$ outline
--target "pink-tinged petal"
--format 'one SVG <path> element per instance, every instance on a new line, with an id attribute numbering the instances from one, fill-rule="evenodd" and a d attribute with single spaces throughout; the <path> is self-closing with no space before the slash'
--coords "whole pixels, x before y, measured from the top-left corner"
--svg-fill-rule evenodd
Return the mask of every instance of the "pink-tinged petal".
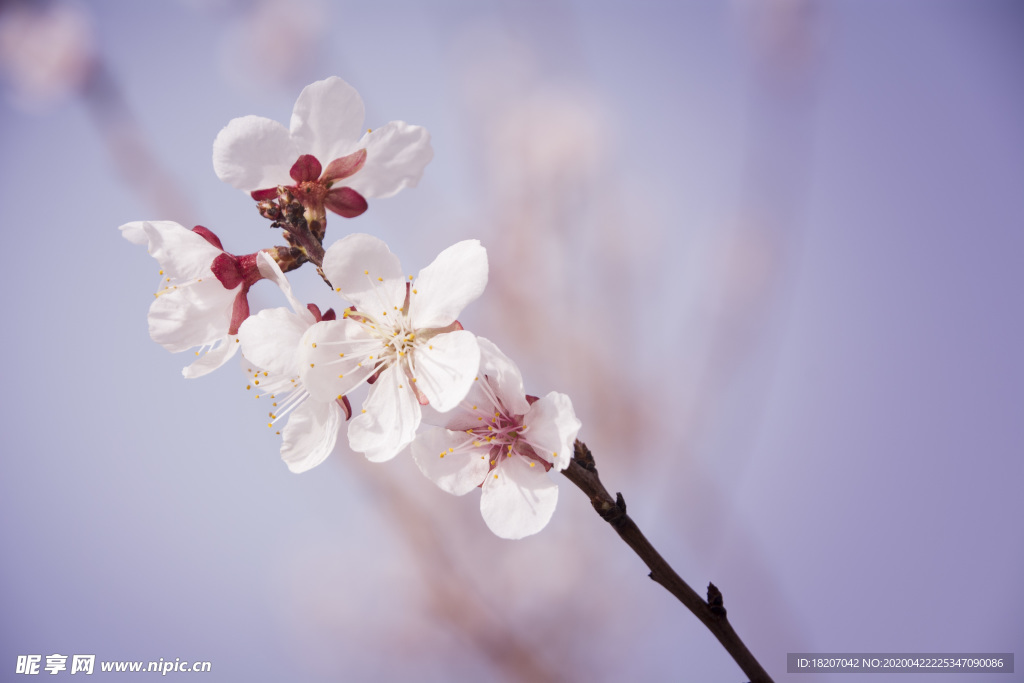
<path id="1" fill-rule="evenodd" d="M 176 281 L 189 280 L 208 275 L 212 278 L 211 264 L 215 258 L 223 252 L 210 244 L 201 236 L 172 221 L 141 221 L 126 224 L 120 227 L 123 236 L 133 243 L 147 245 L 150 255 L 154 257 L 165 271 L 166 276 Z"/>
<path id="2" fill-rule="evenodd" d="M 429 428 L 421 432 L 411 444 L 411 452 L 422 473 L 446 492 L 460 496 L 472 491 L 482 483 L 490 467 L 488 459 L 488 449 L 472 446 L 472 438 L 463 432 L 455 432 L 440 428 Z"/>
<path id="3" fill-rule="evenodd" d="M 234 300 L 228 331 L 229 335 L 237 335 L 240 326 L 249 316 L 249 306 L 247 298 L 248 293 L 247 288 L 243 288 L 237 294 Z"/>
<path id="4" fill-rule="evenodd" d="M 379 318 L 383 311 L 394 317 L 396 305 L 400 310 L 404 303 L 406 289 L 399 259 L 392 253 L 384 242 L 370 235 L 356 233 L 348 235 L 335 243 L 327 250 L 324 260 L 323 269 L 328 279 L 341 295 L 355 305 L 361 311 Z"/>
<path id="5" fill-rule="evenodd" d="M 434 158 L 428 130 L 420 126 L 413 126 L 400 121 L 393 121 L 367 134 L 359 141 L 358 146 L 367 149 L 367 161 L 363 168 L 348 184 L 367 197 L 380 198 L 392 196 L 406 187 L 415 187 L 422 176 L 425 166 Z"/>
<path id="6" fill-rule="evenodd" d="M 443 250 L 434 261 L 420 272 L 413 285 L 415 292 L 411 294 L 409 316 L 415 328 L 420 329 L 440 328 L 451 324 L 467 304 L 479 297 L 486 286 L 488 275 L 487 253 L 478 240 L 465 240 Z"/>
<path id="7" fill-rule="evenodd" d="M 214 275 L 226 289 L 233 289 L 239 285 L 243 279 L 243 272 L 236 256 L 225 253 L 220 253 L 213 261 L 211 265 L 211 269 Z"/>
<path id="8" fill-rule="evenodd" d="M 263 309 L 256 314 L 248 317 L 241 326 L 238 333 L 243 355 L 252 363 L 263 369 L 278 375 L 293 377 L 298 374 L 297 353 L 300 341 L 309 326 L 307 322 L 286 308 Z"/>
<path id="9" fill-rule="evenodd" d="M 517 539 L 537 533 L 549 523 L 557 504 L 558 492 L 557 484 L 546 473 L 542 466 L 521 457 L 514 457 L 503 461 L 495 470 L 487 474 L 482 487 L 481 512 L 484 520 L 493 533 L 502 538 Z"/>
<path id="10" fill-rule="evenodd" d="M 207 374 L 220 367 L 236 354 L 240 346 L 236 337 L 230 335 L 221 340 L 215 347 L 204 353 L 194 362 L 182 370 L 183 376 L 188 379 L 196 378 Z"/>
<path id="11" fill-rule="evenodd" d="M 223 251 L 223 246 L 221 241 L 217 235 L 207 228 L 197 225 L 192 228 L 192 232 L 196 233 L 205 239 L 206 241 L 217 249 Z"/>
<path id="12" fill-rule="evenodd" d="M 319 402 L 307 399 L 292 411 L 282 432 L 283 441 L 281 451 L 282 458 L 293 473 L 300 473 L 308 470 L 324 461 L 332 452 L 336 444 L 339 429 L 342 423 L 342 409 L 335 401 Z"/>
<path id="13" fill-rule="evenodd" d="M 380 462 L 391 459 L 414 440 L 421 417 L 421 410 L 412 391 L 406 386 L 407 378 L 397 368 L 390 368 L 382 373 L 371 389 L 362 409 L 350 423 L 348 433 L 350 447 L 355 451 L 364 453 L 369 461 Z"/>
<path id="14" fill-rule="evenodd" d="M 220 179 L 238 189 L 248 192 L 289 184 L 289 170 L 299 155 L 310 150 L 301 150 L 292 139 L 288 130 L 279 123 L 259 116 L 246 116 L 234 119 L 218 133 L 213 145 L 213 163 L 215 172 Z"/>
<path id="15" fill-rule="evenodd" d="M 467 331 L 458 331 L 439 335 L 430 339 L 428 344 L 417 345 L 415 352 L 415 373 L 418 388 L 425 394 L 434 410 L 443 413 L 455 408 L 466 396 L 477 377 L 480 359 L 480 350 L 475 336 Z"/>
<path id="16" fill-rule="evenodd" d="M 201 282 L 164 291 L 154 300 L 150 307 L 148 316 L 150 337 L 172 352 L 180 352 L 196 346 L 211 344 L 227 335 L 235 297 L 235 293 L 222 287 L 213 276 Z"/>
<path id="17" fill-rule="evenodd" d="M 322 165 L 316 157 L 310 154 L 302 154 L 292 166 L 289 172 L 291 178 L 297 183 L 319 180 L 322 170 Z"/>
<path id="18" fill-rule="evenodd" d="M 347 319 L 339 321 L 324 321 L 309 327 L 298 344 L 296 355 L 298 372 L 303 385 L 314 399 L 326 401 L 348 393 L 365 381 L 374 370 L 377 361 L 368 359 L 369 354 L 375 356 L 382 347 L 380 340 L 370 337 L 361 325 Z"/>
<path id="19" fill-rule="evenodd" d="M 296 100 L 290 123 L 290 132 L 293 139 L 302 149 L 302 153 L 314 154 L 318 159 L 330 160 L 345 156 L 354 150 L 354 143 L 361 136 L 364 117 L 364 107 L 362 99 L 353 87 L 338 77 L 331 77 L 306 86 Z"/>
<path id="20" fill-rule="evenodd" d="M 529 409 L 524 390 L 522 376 L 517 366 L 495 345 L 490 341 L 481 337 L 477 337 L 481 352 L 480 370 L 478 374 L 482 377 L 487 376 L 492 387 L 506 409 L 514 415 L 525 415 Z"/>
<path id="21" fill-rule="evenodd" d="M 323 205 L 329 210 L 345 218 L 353 218 L 359 216 L 367 210 L 368 206 L 366 199 L 357 192 L 348 187 L 332 188 L 327 194 Z"/>
<path id="22" fill-rule="evenodd" d="M 303 305 L 294 295 L 290 283 L 275 260 L 266 252 L 262 251 L 257 253 L 256 263 L 260 274 L 265 278 L 275 283 L 285 295 L 294 312 L 310 326 L 316 321 L 315 317 L 308 307 Z"/>
<path id="23" fill-rule="evenodd" d="M 555 469 L 561 470 L 568 466 L 572 453 L 574 442 L 582 424 L 576 417 L 569 396 L 556 392 L 551 392 L 533 404 L 523 418 L 523 423 L 526 428 L 525 439 L 532 445 L 539 455 L 553 464 Z"/>
<path id="24" fill-rule="evenodd" d="M 481 416 L 491 415 L 498 408 L 492 402 L 491 398 L 492 392 L 485 390 L 482 380 L 472 382 L 468 392 L 459 404 L 451 410 L 443 413 L 434 409 L 429 403 L 422 410 L 422 422 L 425 424 L 444 427 L 452 431 L 463 432 L 467 429 L 473 429 L 480 426 L 480 421 L 476 419 Z"/>
<path id="25" fill-rule="evenodd" d="M 351 154 L 331 161 L 320 179 L 323 182 L 333 182 L 350 177 L 361 169 L 366 161 L 367 153 L 365 149 L 361 149 Z"/>

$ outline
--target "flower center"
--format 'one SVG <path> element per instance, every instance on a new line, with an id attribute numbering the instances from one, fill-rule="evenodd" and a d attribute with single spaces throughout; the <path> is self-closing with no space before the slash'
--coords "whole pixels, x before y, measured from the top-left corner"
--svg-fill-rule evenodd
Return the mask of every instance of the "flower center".
<path id="1" fill-rule="evenodd" d="M 526 458 L 532 468 L 538 464 L 549 470 L 552 464 L 539 456 L 537 451 L 526 436 L 528 429 L 522 422 L 523 416 L 514 415 L 506 409 L 490 385 L 489 377 L 485 376 L 477 379 L 494 409 L 490 416 L 483 413 L 484 407 L 475 405 L 466 406 L 475 417 L 477 425 L 465 430 L 471 446 L 478 448 L 487 448 L 490 468 L 492 472 L 499 463 L 516 455 Z"/>
<path id="2" fill-rule="evenodd" d="M 318 180 L 302 181 L 296 187 L 295 197 L 305 208 L 322 209 L 330 188 Z"/>

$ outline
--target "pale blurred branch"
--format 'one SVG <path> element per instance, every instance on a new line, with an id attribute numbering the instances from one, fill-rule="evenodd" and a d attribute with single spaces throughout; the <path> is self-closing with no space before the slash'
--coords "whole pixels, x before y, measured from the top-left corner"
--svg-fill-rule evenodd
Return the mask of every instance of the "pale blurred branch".
<path id="1" fill-rule="evenodd" d="M 521 636 L 523 630 L 515 622 L 499 617 L 487 608 L 478 580 L 478 572 L 465 572 L 453 552 L 451 534 L 442 529 L 437 517 L 428 506 L 416 500 L 391 477 L 363 472 L 366 483 L 375 490 L 375 498 L 383 504 L 393 519 L 393 525 L 416 558 L 418 573 L 424 577 L 423 585 L 428 589 L 429 608 L 435 616 L 468 641 L 498 671 L 502 672 L 508 679 L 528 683 L 544 683 L 565 680 L 566 672 L 555 670 L 537 655 L 538 647 Z"/>
<path id="2" fill-rule="evenodd" d="M 110 154 L 115 167 L 122 179 L 161 217 L 174 219 L 190 225 L 196 215 L 178 181 L 168 173 L 149 144 L 114 76 L 98 57 L 81 89 L 81 95 Z"/>

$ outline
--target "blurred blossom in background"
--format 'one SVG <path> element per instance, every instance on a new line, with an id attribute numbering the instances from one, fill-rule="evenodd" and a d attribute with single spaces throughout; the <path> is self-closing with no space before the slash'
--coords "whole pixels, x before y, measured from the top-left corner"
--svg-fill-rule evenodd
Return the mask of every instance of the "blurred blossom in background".
<path id="1" fill-rule="evenodd" d="M 0 196 L 6 214 L 4 454 L 0 487 L 0 667 L 13 667 L 18 654 L 96 654 L 98 660 L 210 660 L 216 680 L 738 680 L 742 675 L 711 635 L 661 588 L 566 479 L 552 524 L 538 535 L 513 543 L 492 536 L 479 516 L 479 494 L 451 498 L 422 476 L 407 453 L 381 466 L 339 447 L 326 463 L 303 475 L 292 475 L 234 363 L 199 381 L 180 378 L 182 361 L 148 339 L 146 315 L 158 267 L 116 231 L 128 220 L 165 219 L 212 228 L 234 254 L 280 243 L 245 195 L 215 179 L 211 162 L 212 139 L 231 118 L 252 113 L 284 121 L 304 84 L 337 74 L 361 91 L 370 127 L 397 119 L 429 128 L 436 154 L 419 185 L 351 220 L 329 219 L 327 243 L 355 230 L 376 234 L 414 271 L 456 240 L 478 238 L 489 249 L 489 288 L 460 318 L 467 328 L 494 341 L 521 366 L 529 394 L 568 393 L 608 489 L 623 492 L 631 514 L 658 549 L 700 593 L 711 580 L 723 591 L 732 624 L 776 680 L 785 680 L 786 652 L 1014 652 L 1024 640 L 1024 495 L 1024 10 L 1018 2 L 540 2 L 351 3 L 256 1 L 136 3 L 0 2 Z M 325 308 L 336 301 L 308 267 L 290 275 L 299 297 Z M 286 305 L 271 286 L 255 286 L 252 308 Z"/>

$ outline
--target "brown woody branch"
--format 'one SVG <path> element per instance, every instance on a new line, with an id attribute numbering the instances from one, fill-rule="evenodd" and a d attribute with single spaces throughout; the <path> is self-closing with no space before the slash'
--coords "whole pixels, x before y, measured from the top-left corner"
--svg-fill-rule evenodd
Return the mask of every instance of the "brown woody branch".
<path id="1" fill-rule="evenodd" d="M 771 678 L 737 635 L 727 618 L 721 591 L 710 582 L 708 586 L 708 601 L 704 600 L 680 577 L 648 541 L 634 521 L 626 513 L 626 505 L 621 492 L 612 498 L 600 480 L 592 454 L 584 443 L 577 439 L 573 458 L 563 474 L 590 498 L 592 505 L 598 513 L 651 569 L 649 576 L 671 593 L 709 629 L 753 683 L 771 683 Z"/>

